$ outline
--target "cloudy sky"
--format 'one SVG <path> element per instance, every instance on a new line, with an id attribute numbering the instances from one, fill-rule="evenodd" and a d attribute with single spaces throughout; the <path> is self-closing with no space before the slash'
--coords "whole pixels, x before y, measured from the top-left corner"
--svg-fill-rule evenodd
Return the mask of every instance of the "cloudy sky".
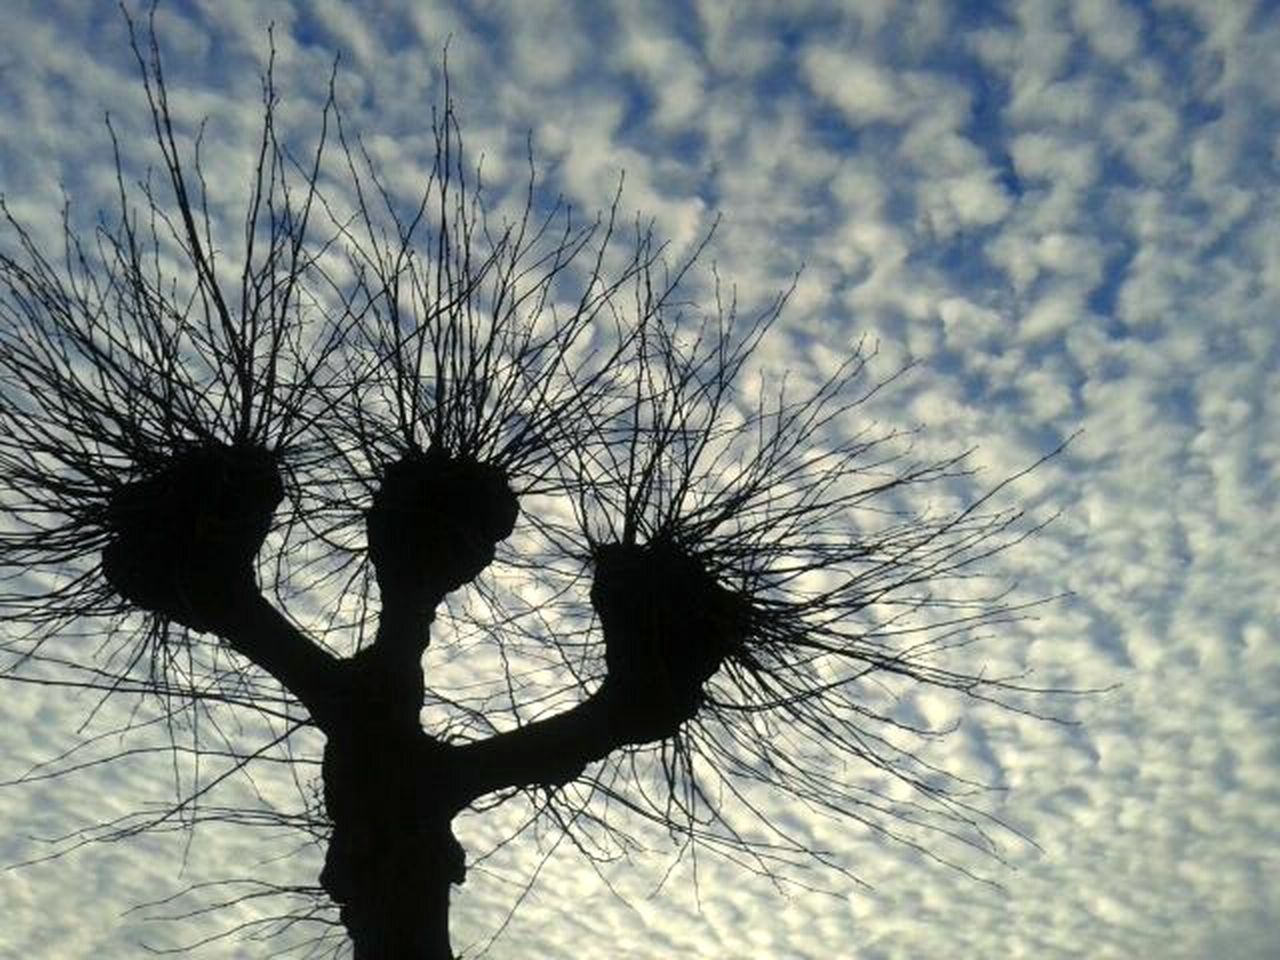
<path id="1" fill-rule="evenodd" d="M 521 182 L 531 141 L 544 191 L 589 212 L 607 204 L 625 170 L 624 209 L 644 212 L 678 252 L 723 218 L 709 257 L 748 302 L 780 289 L 803 266 L 797 291 L 761 357 L 773 368 L 804 372 L 828 364 L 863 333 L 879 341 L 881 371 L 918 365 L 874 404 L 884 426 L 927 426 L 926 450 L 951 453 L 972 446 L 992 479 L 1019 469 L 1080 431 L 1066 453 L 1014 489 L 1034 516 L 1061 513 L 1045 533 L 995 562 L 1028 596 L 1069 595 L 996 640 L 1049 684 L 1114 690 L 1045 705 L 1075 727 L 976 709 L 933 756 L 1001 788 L 975 801 L 1025 835 L 1003 837 L 1004 861 L 967 863 L 996 886 L 824 822 L 810 827 L 866 885 L 823 873 L 785 891 L 720 859 L 675 862 L 661 842 L 598 875 L 552 836 L 522 838 L 455 896 L 454 944 L 495 957 L 733 958 L 1158 957 L 1227 960 L 1280 956 L 1280 613 L 1275 587 L 1280 559 L 1280 14 L 1250 0 L 760 3 L 170 2 L 157 18 L 175 109 L 183 123 L 210 118 L 206 160 L 217 201 L 233 216 L 256 132 L 266 25 L 274 20 L 283 122 L 302 130 L 317 117 L 335 52 L 342 51 L 338 98 L 380 163 L 410 184 L 429 164 L 429 122 L 445 39 L 460 118 L 497 197 Z M 110 110 L 132 172 L 145 169 L 148 118 L 121 18 L 111 4 L 14 0 L 0 32 L 0 192 L 29 224 L 55 224 L 65 191 L 85 218 L 110 205 L 113 173 L 103 115 Z M 311 884 L 321 862 L 314 849 L 269 864 L 254 835 L 212 830 L 83 848 L 57 861 L 0 873 L 0 956 L 115 959 L 194 941 L 253 916 L 253 908 L 165 923 L 128 909 L 209 879 L 264 875 Z M 165 798 L 164 771 L 143 759 L 0 790 L 0 859 L 5 865 L 48 853 L 41 841 Z M 11 779 L 74 745 L 91 701 L 40 688 L 0 686 L 0 778 Z M 232 940 L 190 955 L 267 957 L 277 945 Z M 468 849 L 483 847 L 484 823 L 466 824 Z"/>

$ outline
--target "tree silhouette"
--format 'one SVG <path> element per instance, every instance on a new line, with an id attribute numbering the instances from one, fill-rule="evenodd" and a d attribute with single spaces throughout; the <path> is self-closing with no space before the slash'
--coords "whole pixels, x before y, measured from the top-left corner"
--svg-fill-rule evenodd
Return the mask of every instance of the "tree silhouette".
<path id="1" fill-rule="evenodd" d="M 618 203 L 588 222 L 541 200 L 533 174 L 516 213 L 496 213 L 466 157 L 449 90 L 433 120 L 435 159 L 415 205 L 403 204 L 329 97 L 313 150 L 299 157 L 279 139 L 272 67 L 264 73 L 262 135 L 239 234 L 212 217 L 198 152 L 174 124 L 155 33 L 133 39 L 162 164 L 158 182 L 128 183 L 117 149 L 118 216 L 82 238 L 64 213 L 62 251 L 52 255 L 0 200 L 10 239 L 0 258 L 0 550 L 8 678 L 143 700 L 192 764 L 226 764 L 216 775 L 192 775 L 171 807 L 100 825 L 91 840 L 216 820 L 298 828 L 326 847 L 315 904 L 285 919 L 322 918 L 334 908 L 357 957 L 449 957 L 449 889 L 465 880 L 468 857 L 451 830 L 457 814 L 523 799 L 539 820 L 566 833 L 589 859 L 627 846 L 627 822 L 651 820 L 682 844 L 718 850 L 768 874 L 811 860 L 846 869 L 759 810 L 749 792 L 761 785 L 933 855 L 928 837 L 945 834 L 989 850 L 988 822 L 965 798 L 969 785 L 930 765 L 916 747 L 938 733 L 894 713 L 884 685 L 925 685 L 1025 711 L 1023 680 L 964 671 L 949 654 L 1026 609 L 974 586 L 983 561 L 1031 533 L 1019 512 L 991 505 L 1003 483 L 951 512 L 911 510 L 909 492 L 971 473 L 966 457 L 918 461 L 906 437 L 860 422 L 859 410 L 887 381 L 868 382 L 869 348 L 857 343 L 837 372 L 807 389 L 756 370 L 756 350 L 785 306 L 786 294 L 746 314 L 717 279 L 703 306 L 683 294 L 709 239 L 675 262 L 647 227 L 622 223 Z M 211 799 L 220 783 L 282 758 L 298 770 L 299 810 L 222 808 Z M 423 670 L 432 633 L 478 663 L 503 665 L 481 695 L 451 698 Z M 318 778 L 306 776 L 302 745 L 323 736 Z"/>

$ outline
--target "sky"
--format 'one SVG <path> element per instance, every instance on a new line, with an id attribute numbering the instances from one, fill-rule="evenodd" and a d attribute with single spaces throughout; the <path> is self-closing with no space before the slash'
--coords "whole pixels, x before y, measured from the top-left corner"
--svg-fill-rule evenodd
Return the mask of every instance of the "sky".
<path id="1" fill-rule="evenodd" d="M 706 258 L 749 304 L 801 279 L 759 361 L 803 376 L 828 367 L 862 335 L 879 344 L 878 371 L 916 364 L 866 412 L 887 428 L 925 426 L 921 449 L 942 455 L 973 447 L 987 477 L 1005 477 L 1075 436 L 1066 451 L 1010 489 L 1033 518 L 1058 517 L 1039 535 L 991 562 L 1027 596 L 1061 596 L 991 642 L 1047 684 L 1106 692 L 1048 699 L 1044 707 L 1069 726 L 978 707 L 929 756 L 998 787 L 974 801 L 1019 831 L 1002 835 L 1002 861 L 965 861 L 987 884 L 897 845 L 847 833 L 776 796 L 761 799 L 839 852 L 861 884 L 823 873 L 783 889 L 720 858 L 678 859 L 659 841 L 598 873 L 552 835 L 524 836 L 472 875 L 453 900 L 454 946 L 492 957 L 689 958 L 1156 957 L 1237 960 L 1280 956 L 1280 612 L 1275 585 L 1280 566 L 1280 11 L 1248 0 L 761 3 L 163 2 L 156 22 L 179 122 L 209 121 L 205 159 L 216 214 L 234 217 L 256 134 L 268 23 L 274 22 L 282 124 L 305 132 L 319 115 L 335 53 L 343 116 L 397 183 L 412 184 L 430 165 L 430 107 L 439 97 L 444 43 L 464 134 L 497 201 L 523 188 L 531 144 L 542 193 L 589 212 L 607 206 L 625 170 L 624 211 L 644 214 L 678 254 L 721 220 Z M 10 1 L 0 42 L 0 193 L 36 231 L 55 225 L 66 195 L 87 223 L 113 202 L 108 110 L 131 174 L 146 170 L 149 121 L 121 16 L 111 4 Z M 0 957 L 120 958 L 197 941 L 255 915 L 253 903 L 167 922 L 131 908 L 208 880 L 261 875 L 312 884 L 322 859 L 313 847 L 281 860 L 251 832 L 211 828 L 83 847 L 57 860 L 0 872 Z M 0 865 L 40 858 L 51 838 L 165 798 L 165 764 L 142 756 L 61 779 L 0 787 Z M 45 688 L 0 686 L 0 779 L 9 781 L 112 724 L 80 729 L 93 701 Z M 268 957 L 284 943 L 230 940 L 188 952 L 191 957 Z M 478 817 L 460 828 L 469 850 L 498 828 Z"/>

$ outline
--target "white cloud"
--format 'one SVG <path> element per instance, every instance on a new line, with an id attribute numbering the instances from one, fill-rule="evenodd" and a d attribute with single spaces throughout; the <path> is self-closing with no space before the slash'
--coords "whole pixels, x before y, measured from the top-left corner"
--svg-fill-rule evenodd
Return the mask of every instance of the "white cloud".
<path id="1" fill-rule="evenodd" d="M 1134 54 L 1139 46 L 1142 26 L 1140 18 L 1128 4 L 1114 0 L 1076 0 L 1071 11 L 1071 18 L 1078 29 L 1085 34 L 1091 47 L 1098 56 L 1108 61 L 1121 63 Z"/>
<path id="2" fill-rule="evenodd" d="M 1136 174 L 1149 182 L 1160 182 L 1174 175 L 1183 161 L 1177 148 L 1179 122 L 1175 112 L 1165 104 L 1151 100 L 1134 100 L 1121 104 L 1111 111 L 1103 127 L 1104 133 L 1111 146 L 1119 151 Z"/>
<path id="3" fill-rule="evenodd" d="M 806 75 L 815 92 L 833 103 L 855 125 L 878 122 L 903 122 L 910 113 L 910 105 L 894 75 L 858 53 L 837 48 L 819 47 L 806 50 L 804 61 Z"/>

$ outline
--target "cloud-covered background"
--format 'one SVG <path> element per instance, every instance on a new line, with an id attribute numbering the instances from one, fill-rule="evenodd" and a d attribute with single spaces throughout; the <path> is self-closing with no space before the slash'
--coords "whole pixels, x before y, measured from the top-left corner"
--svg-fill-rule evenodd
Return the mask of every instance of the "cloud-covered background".
<path id="1" fill-rule="evenodd" d="M 991 480 L 1010 474 L 1083 429 L 1066 453 L 1014 488 L 1033 515 L 1062 514 L 1040 537 L 997 561 L 1028 596 L 1070 593 L 998 642 L 1050 684 L 1115 690 L 1047 705 L 1079 726 L 1050 725 L 992 710 L 974 711 L 934 755 L 953 768 L 1003 788 L 977 801 L 1027 836 L 1004 839 L 1008 867 L 974 861 L 996 890 L 910 852 L 813 823 L 814 837 L 838 849 L 866 888 L 815 877 L 827 892 L 787 889 L 712 858 L 674 864 L 660 845 L 599 876 L 551 838 L 524 837 L 491 868 L 475 870 L 454 901 L 455 946 L 487 944 L 545 856 L 539 880 L 490 949 L 490 957 L 1079 957 L 1260 958 L 1280 955 L 1280 640 L 1276 582 L 1280 573 L 1280 17 L 1264 3 L 1010 0 L 1006 3 L 317 3 L 165 2 L 157 19 L 174 108 L 184 122 L 210 118 L 204 156 L 218 213 L 237 218 L 258 124 L 267 24 L 274 21 L 283 122 L 303 131 L 320 113 L 334 52 L 342 51 L 339 101 L 382 167 L 411 186 L 431 160 L 430 122 L 445 41 L 464 132 L 496 196 L 522 187 L 530 141 L 544 191 L 588 212 L 606 205 L 625 170 L 624 210 L 640 210 L 679 251 L 723 218 L 709 257 L 746 302 L 758 302 L 804 273 L 763 358 L 776 370 L 826 369 L 862 334 L 878 340 L 883 373 L 914 359 L 915 371 L 877 399 L 873 412 L 884 426 L 927 425 L 927 450 L 953 453 L 973 445 Z M 28 223 L 55 225 L 65 192 L 86 219 L 111 206 L 114 178 L 103 114 L 109 110 L 133 173 L 146 161 L 148 116 L 121 18 L 110 4 L 8 2 L 0 42 L 0 191 Z M 82 850 L 56 862 L 0 873 L 0 957 L 120 958 L 199 939 L 253 912 L 164 924 L 124 911 L 202 880 L 269 872 L 310 884 L 320 863 L 314 850 L 266 867 L 251 835 L 207 831 L 187 849 L 180 834 Z M 46 853 L 39 841 L 165 798 L 164 766 L 139 762 L 0 791 L 0 862 Z M 9 778 L 71 746 L 92 701 L 9 684 L 0 688 L 0 777 Z M 269 956 L 271 944 L 214 943 L 203 956 Z"/>

